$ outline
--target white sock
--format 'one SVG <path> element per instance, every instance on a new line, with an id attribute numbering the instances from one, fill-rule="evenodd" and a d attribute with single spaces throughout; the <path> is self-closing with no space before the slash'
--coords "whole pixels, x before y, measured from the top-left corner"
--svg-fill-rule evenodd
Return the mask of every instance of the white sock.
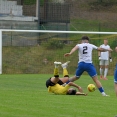
<path id="1" fill-rule="evenodd" d="M 104 77 L 106 77 L 108 72 L 108 68 L 105 68 L 104 75 Z"/>
<path id="2" fill-rule="evenodd" d="M 55 68 L 58 68 L 59 66 L 55 64 Z"/>
<path id="3" fill-rule="evenodd" d="M 103 69 L 101 67 L 100 69 L 100 75 L 104 74 L 103 73 Z"/>
<path id="4" fill-rule="evenodd" d="M 64 69 L 67 67 L 65 66 L 61 67 Z"/>

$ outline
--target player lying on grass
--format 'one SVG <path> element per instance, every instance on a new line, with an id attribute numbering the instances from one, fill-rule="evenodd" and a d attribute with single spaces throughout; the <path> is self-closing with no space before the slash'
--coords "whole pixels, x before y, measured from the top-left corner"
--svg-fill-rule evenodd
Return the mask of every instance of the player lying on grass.
<path id="1" fill-rule="evenodd" d="M 72 82 L 70 82 L 66 85 L 64 86 L 63 84 L 68 81 L 69 77 L 67 69 L 66 70 L 67 64 L 70 62 L 67 62 L 63 64 L 62 65 L 63 69 L 64 67 L 63 72 L 64 78 L 59 78 L 59 68 L 58 68 L 61 63 L 62 62 L 54 62 L 55 66 L 54 71 L 54 77 L 52 77 L 46 81 L 46 87 L 47 87 L 49 92 L 51 92 L 55 94 L 64 95 L 88 95 L 84 93 L 83 92 L 83 91 L 81 87 L 76 84 Z M 75 87 L 79 90 L 77 92 L 76 89 L 72 88 L 69 88 L 72 86 Z"/>

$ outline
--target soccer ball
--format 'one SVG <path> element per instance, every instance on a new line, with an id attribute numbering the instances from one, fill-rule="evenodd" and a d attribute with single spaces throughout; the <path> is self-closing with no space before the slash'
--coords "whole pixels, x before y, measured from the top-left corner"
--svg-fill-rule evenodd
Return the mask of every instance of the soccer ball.
<path id="1" fill-rule="evenodd" d="M 87 87 L 87 88 L 89 92 L 93 92 L 97 89 L 96 88 L 94 84 L 89 84 Z"/>

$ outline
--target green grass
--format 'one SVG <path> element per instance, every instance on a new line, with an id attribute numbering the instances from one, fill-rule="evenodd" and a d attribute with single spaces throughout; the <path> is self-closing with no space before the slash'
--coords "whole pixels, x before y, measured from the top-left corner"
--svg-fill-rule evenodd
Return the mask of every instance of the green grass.
<path id="1" fill-rule="evenodd" d="M 76 96 L 62 95 L 58 95 L 52 94 L 47 92 L 47 88 L 45 86 L 45 81 L 52 75 L 44 74 L 46 75 L 36 74 L 25 74 L 23 75 L 1 75 L 0 78 L 0 117 L 114 117 L 117 113 L 116 109 L 117 105 L 116 100 L 117 102 L 117 97 L 116 99 L 115 94 L 113 84 L 113 78 L 112 76 L 108 77 L 110 79 L 107 81 L 101 81 L 105 89 L 106 93 L 110 95 L 110 97 L 102 97 L 98 90 L 94 92 L 88 94 L 88 96 Z M 88 92 L 86 88 L 89 83 L 93 83 L 93 82 L 89 76 L 85 75 L 83 76 L 82 76 L 80 80 L 76 81 L 76 83 L 80 85 L 84 90 L 84 92 Z"/>
<path id="2" fill-rule="evenodd" d="M 116 33 L 116 25 L 117 23 L 116 22 L 112 22 L 103 20 L 102 21 L 98 20 L 94 20 L 80 19 L 71 19 L 70 24 L 70 30 L 73 31 L 71 30 L 75 31 L 73 30 L 82 31 L 92 31 L 107 32 L 114 32 L 115 31 Z M 93 33 L 92 35 L 94 35 Z"/>
<path id="3" fill-rule="evenodd" d="M 78 59 L 74 59 L 78 56 L 78 53 L 77 52 L 73 53 L 73 55 L 69 57 L 64 57 L 64 54 L 69 51 L 79 42 L 81 37 L 76 40 L 72 41 L 68 44 L 65 44 L 63 49 L 48 49 L 44 46 L 46 46 L 46 42 L 45 45 L 25 47 L 12 47 L 14 46 L 4 47 L 2 49 L 2 63 L 3 61 L 2 69 L 2 73 L 5 74 L 28 74 L 26 73 L 35 74 L 48 74 L 52 73 L 53 67 L 49 67 L 52 66 L 54 66 L 53 62 L 56 61 L 60 61 L 63 63 L 67 61 L 71 61 L 70 65 L 68 69 L 70 74 L 74 74 L 74 72 L 77 66 Z M 109 64 L 109 70 L 108 74 L 113 76 L 113 72 L 115 67 L 117 56 L 117 55 L 113 50 L 112 55 L 113 62 Z M 96 68 L 98 73 L 99 73 L 99 67 L 98 52 L 94 50 L 93 53 L 93 62 Z M 115 46 L 117 45 L 117 41 L 116 38 L 110 38 L 109 40 L 109 44 L 112 49 L 114 50 Z M 91 43 L 96 44 L 94 45 L 100 46 L 103 42 L 103 40 L 90 39 Z M 44 62 L 45 57 L 48 61 L 48 62 L 46 65 Z M 46 51 L 46 55 L 45 53 Z M 61 68 L 60 70 L 62 70 Z"/>

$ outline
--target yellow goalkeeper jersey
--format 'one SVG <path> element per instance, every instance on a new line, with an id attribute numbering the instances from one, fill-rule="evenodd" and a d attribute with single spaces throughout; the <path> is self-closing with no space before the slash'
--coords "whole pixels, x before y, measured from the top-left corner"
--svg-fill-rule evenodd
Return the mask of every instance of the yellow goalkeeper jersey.
<path id="1" fill-rule="evenodd" d="M 48 88 L 48 92 L 53 92 L 51 93 L 62 95 L 66 95 L 68 90 L 70 87 L 71 86 L 67 85 L 65 87 L 58 84 L 57 84 L 53 86 L 49 86 Z"/>

